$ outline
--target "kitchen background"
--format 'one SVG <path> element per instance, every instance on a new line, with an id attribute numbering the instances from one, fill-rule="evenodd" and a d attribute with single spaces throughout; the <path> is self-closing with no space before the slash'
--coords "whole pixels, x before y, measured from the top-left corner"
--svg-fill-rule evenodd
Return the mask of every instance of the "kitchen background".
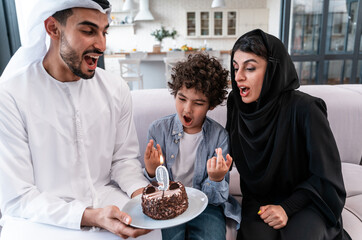
<path id="1" fill-rule="evenodd" d="M 213 0 L 132 0 L 134 9 L 128 10 L 123 9 L 130 0 L 109 0 L 112 5 L 112 22 L 107 35 L 107 48 L 105 52 L 104 63 L 105 69 L 120 76 L 120 68 L 119 59 L 127 58 L 131 52 L 147 52 L 148 56 L 141 61 L 140 68 L 143 75 L 143 88 L 165 88 L 167 83 L 165 58 L 170 50 L 181 49 L 185 45 L 191 49 L 221 50 L 220 60 L 225 68 L 229 68 L 229 52 L 238 37 L 251 29 L 260 28 L 274 35 L 279 36 L 281 0 L 230 0 L 220 1 L 225 3 L 224 7 L 212 8 Z M 15 0 L 19 25 L 20 39 L 25 38 L 24 30 L 26 26 L 26 20 L 31 13 L 29 11 L 32 7 L 33 1 Z M 167 30 L 177 32 L 174 39 L 170 37 L 163 39 L 161 53 L 154 53 L 154 45 L 158 43 L 155 37 L 150 34 L 161 27 Z M 145 8 L 153 15 L 153 20 L 137 20 L 137 14 Z M 140 89 L 139 84 L 130 84 L 131 89 Z M 222 29 L 218 29 L 218 20 Z"/>
<path id="2" fill-rule="evenodd" d="M 135 49 L 139 51 L 152 51 L 154 43 L 157 43 L 151 33 L 155 30 L 163 26 L 168 30 L 176 30 L 178 34 L 175 39 L 169 38 L 164 39 L 162 43 L 163 50 L 167 50 L 170 48 L 180 47 L 186 44 L 191 47 L 196 48 L 204 47 L 206 42 L 207 47 L 217 50 L 230 50 L 238 36 L 254 28 L 260 28 L 278 36 L 279 32 L 280 6 L 280 0 L 257 0 L 225 0 L 226 4 L 225 8 L 211 8 L 212 0 L 149 0 L 149 9 L 155 20 L 141 21 L 136 21 L 132 24 L 120 24 L 114 25 L 109 29 L 109 33 L 107 41 L 107 47 L 111 52 L 128 51 Z M 187 12 L 201 12 L 199 11 L 212 13 L 216 11 L 221 11 L 225 13 L 229 11 L 236 11 L 236 33 L 234 36 L 202 37 L 193 37 L 187 36 Z M 133 12 L 122 12 L 124 0 L 110 0 L 114 10 L 112 14 L 117 23 L 137 14 L 138 10 L 139 0 L 133 0 L 138 9 Z"/>
<path id="3" fill-rule="evenodd" d="M 141 71 L 143 75 L 143 88 L 166 88 L 167 76 L 167 65 L 164 61 L 167 52 L 182 49 L 186 46 L 190 49 L 204 49 L 221 51 L 220 60 L 225 68 L 229 69 L 229 51 L 239 36 L 252 29 L 259 28 L 278 36 L 279 32 L 280 6 L 280 0 L 260 1 L 248 0 L 244 1 L 236 0 L 226 0 L 224 8 L 212 8 L 212 0 L 133 0 L 135 10 L 124 11 L 125 0 L 111 0 L 113 21 L 109 29 L 107 39 L 107 48 L 105 58 L 105 69 L 120 75 L 120 68 L 118 60 L 131 52 L 148 52 L 148 57 L 141 62 Z M 176 30 L 177 34 L 174 38 L 169 37 L 162 40 L 161 53 L 154 53 L 154 45 L 158 43 L 155 37 L 150 34 L 162 27 L 171 32 Z M 144 7 L 145 1 L 147 9 L 153 16 L 154 20 L 136 20 L 139 9 Z M 222 19 L 220 23 L 222 30 L 217 31 L 217 16 Z M 131 89 L 139 89 L 138 84 L 131 83 Z M 207 26 L 205 30 L 203 23 Z"/>
<path id="4" fill-rule="evenodd" d="M 260 28 L 280 38 L 290 53 L 302 84 L 329 84 L 362 83 L 362 6 L 361 1 L 355 0 L 190 0 L 133 0 L 134 5 L 133 10 L 123 10 L 130 0 L 109 0 L 113 6 L 112 16 L 114 20 L 109 29 L 107 44 L 104 60 L 106 70 L 120 74 L 119 60 L 130 57 L 131 53 L 138 52 L 144 52 L 149 55 L 142 60 L 140 65 L 143 76 L 143 88 L 166 88 L 167 71 L 164 59 L 168 54 L 176 49 L 197 49 L 218 50 L 221 54 L 219 58 L 225 68 L 229 69 L 229 52 L 237 38 L 251 29 Z M 23 30 L 26 26 L 26 20 L 34 1 L 22 0 L 15 0 L 20 34 L 20 40 L 24 38 Z M 157 53 L 154 46 L 158 41 L 150 34 L 163 26 L 166 30 L 178 32 L 174 38 L 165 38 L 162 42 L 161 52 Z M 143 5 L 152 15 L 152 20 L 138 20 L 137 17 Z M 212 3 L 225 1 L 225 8 L 212 8 Z M 138 89 L 137 85 L 130 84 L 132 89 Z"/>

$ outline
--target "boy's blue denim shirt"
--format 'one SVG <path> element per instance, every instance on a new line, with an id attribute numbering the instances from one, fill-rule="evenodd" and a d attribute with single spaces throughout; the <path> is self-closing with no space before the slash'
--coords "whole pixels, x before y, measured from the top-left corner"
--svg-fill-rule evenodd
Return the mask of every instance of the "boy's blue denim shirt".
<path id="1" fill-rule="evenodd" d="M 207 195 L 209 203 L 217 206 L 220 205 L 223 207 L 225 216 L 235 220 L 239 226 L 241 218 L 241 209 L 240 205 L 233 197 L 229 195 L 229 173 L 227 173 L 222 181 L 218 182 L 211 181 L 208 177 L 207 170 L 207 160 L 216 155 L 215 149 L 221 147 L 224 158 L 226 160 L 226 154 L 229 153 L 229 140 L 227 131 L 218 123 L 209 117 L 206 117 L 203 124 L 202 129 L 203 138 L 200 143 L 197 150 L 195 164 L 194 168 L 193 187 L 203 192 Z M 177 114 L 173 114 L 154 121 L 150 126 L 148 133 L 148 141 L 153 138 L 155 147 L 158 143 L 161 147 L 163 155 L 165 159 L 165 164 L 169 172 L 170 178 L 172 181 L 173 179 L 171 168 L 175 161 L 178 154 L 180 140 L 184 133 L 182 124 Z M 146 170 L 144 168 L 144 175 L 151 181 L 156 181 L 155 178 L 150 178 L 148 175 Z"/>

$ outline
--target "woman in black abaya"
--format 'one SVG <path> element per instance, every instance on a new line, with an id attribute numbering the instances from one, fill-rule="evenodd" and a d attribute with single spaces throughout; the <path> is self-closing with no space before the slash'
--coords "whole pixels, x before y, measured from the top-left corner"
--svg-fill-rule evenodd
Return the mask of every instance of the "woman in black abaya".
<path id="1" fill-rule="evenodd" d="M 298 240 L 323 239 L 327 240 L 342 239 L 351 239 L 343 229 L 341 215 L 346 195 L 341 170 L 341 164 L 337 147 L 328 123 L 326 106 L 323 100 L 298 91 L 299 82 L 293 62 L 280 40 L 260 30 L 254 30 L 239 38 L 232 49 L 231 64 L 232 91 L 229 96 L 227 105 L 228 113 L 226 127 L 230 136 L 231 153 L 240 174 L 240 186 L 243 194 L 242 211 L 242 222 L 238 234 L 238 239 L 269 239 L 289 239 Z"/>

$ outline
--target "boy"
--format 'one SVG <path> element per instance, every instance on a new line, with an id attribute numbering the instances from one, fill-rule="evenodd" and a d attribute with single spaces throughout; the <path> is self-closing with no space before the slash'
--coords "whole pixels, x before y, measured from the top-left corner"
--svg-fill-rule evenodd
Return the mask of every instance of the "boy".
<path id="1" fill-rule="evenodd" d="M 240 222 L 240 207 L 236 201 L 229 196 L 229 176 L 228 172 L 232 163 L 232 157 L 226 153 L 226 162 L 222 152 L 228 153 L 228 135 L 225 129 L 215 121 L 206 116 L 207 112 L 223 102 L 227 94 L 227 79 L 228 73 L 216 59 L 204 54 L 189 55 L 185 62 L 178 63 L 173 70 L 172 81 L 168 84 L 175 99 L 176 110 L 177 114 L 167 116 L 153 122 L 150 127 L 148 137 L 149 141 L 145 153 L 145 175 L 150 181 L 155 179 L 155 171 L 160 162 L 159 157 L 162 152 L 171 180 L 180 181 L 187 187 L 191 187 L 201 190 L 207 195 L 209 203 L 204 212 L 194 219 L 182 225 L 162 230 L 163 239 L 189 239 L 197 236 L 203 239 L 225 239 L 226 229 L 225 216 Z"/>

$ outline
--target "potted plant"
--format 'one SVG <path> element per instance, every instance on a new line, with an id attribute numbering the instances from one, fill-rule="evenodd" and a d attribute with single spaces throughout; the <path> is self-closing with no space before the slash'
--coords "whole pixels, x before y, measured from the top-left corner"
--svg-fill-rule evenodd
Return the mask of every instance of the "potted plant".
<path id="1" fill-rule="evenodd" d="M 159 44 L 155 44 L 153 47 L 153 51 L 155 52 L 159 52 L 161 51 L 162 41 L 165 38 L 170 37 L 173 39 L 176 37 L 177 33 L 177 31 L 173 29 L 172 31 L 167 30 L 164 26 L 160 26 L 162 27 L 159 29 L 154 30 L 156 31 L 151 32 L 151 36 L 154 36 L 156 40 L 157 40 Z"/>

